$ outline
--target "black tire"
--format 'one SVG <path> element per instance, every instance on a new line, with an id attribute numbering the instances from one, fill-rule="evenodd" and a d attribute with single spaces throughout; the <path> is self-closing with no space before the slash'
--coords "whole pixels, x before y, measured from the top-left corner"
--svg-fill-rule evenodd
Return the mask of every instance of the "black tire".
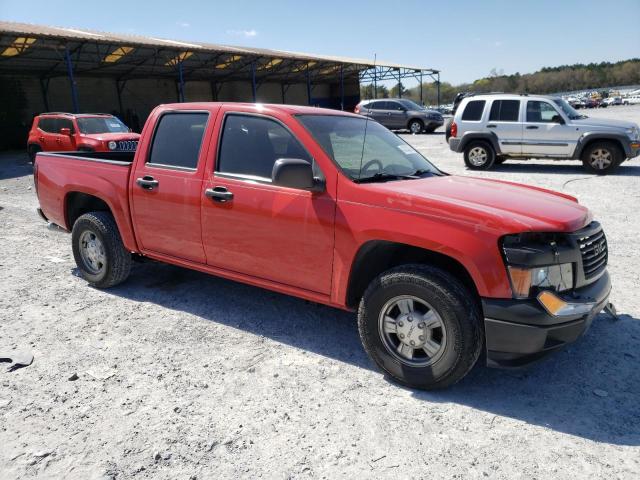
<path id="1" fill-rule="evenodd" d="M 451 138 L 451 126 L 453 122 L 453 119 L 451 119 L 447 121 L 445 128 L 445 139 L 448 144 L 449 141 L 450 136 Z"/>
<path id="2" fill-rule="evenodd" d="M 72 247 L 75 260 L 82 277 L 92 285 L 98 288 L 108 288 L 123 282 L 128 278 L 131 267 L 131 254 L 125 249 L 115 221 L 112 215 L 107 212 L 99 211 L 84 214 L 75 221 L 72 231 Z M 84 235 L 93 236 L 99 241 L 104 260 L 97 265 L 102 267 L 92 269 L 89 260 L 85 260 L 81 252 Z"/>
<path id="3" fill-rule="evenodd" d="M 424 128 L 424 125 L 422 121 L 418 119 L 413 119 L 408 123 L 408 127 L 407 127 L 412 134 L 418 134 L 422 132 Z"/>
<path id="4" fill-rule="evenodd" d="M 582 153 L 582 161 L 584 167 L 588 172 L 600 175 L 605 175 L 614 172 L 624 160 L 624 154 L 620 146 L 613 142 L 609 141 L 603 141 L 601 142 L 595 142 L 587 146 Z M 606 165 L 602 162 L 608 159 L 609 163 Z M 602 161 L 598 160 L 605 159 Z"/>
<path id="5" fill-rule="evenodd" d="M 37 153 L 41 151 L 41 147 L 38 145 L 29 145 L 28 150 L 29 161 L 33 164 L 35 164 L 35 158 Z"/>
<path id="6" fill-rule="evenodd" d="M 479 358 L 484 341 L 482 318 L 479 307 L 472 294 L 455 277 L 440 269 L 423 265 L 405 265 L 385 272 L 376 278 L 368 287 L 360 303 L 358 313 L 358 324 L 360 336 L 365 349 L 373 361 L 387 374 L 400 383 L 414 388 L 427 390 L 445 388 L 459 381 L 469 372 Z M 438 315 L 446 335 L 446 341 L 441 344 L 440 354 L 430 365 L 416 366 L 408 364 L 391 352 L 380 326 L 380 318 L 390 301 L 404 295 L 409 295 L 428 303 Z"/>
<path id="7" fill-rule="evenodd" d="M 489 170 L 494 164 L 496 155 L 492 145 L 485 141 L 477 140 L 475 141 L 470 141 L 468 145 L 465 147 L 464 154 L 464 161 L 467 168 L 474 170 Z M 479 162 L 483 154 L 484 151 L 484 160 L 481 164 Z M 473 159 L 475 155 L 478 155 L 477 160 Z"/>

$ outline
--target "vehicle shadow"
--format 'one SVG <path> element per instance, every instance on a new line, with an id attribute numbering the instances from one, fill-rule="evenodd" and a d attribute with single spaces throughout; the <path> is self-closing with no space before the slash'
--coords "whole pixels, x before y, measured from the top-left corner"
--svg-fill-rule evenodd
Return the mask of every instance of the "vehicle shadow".
<path id="1" fill-rule="evenodd" d="M 577 163 L 572 163 L 554 162 L 553 164 L 545 163 L 536 163 L 536 159 L 529 161 L 508 161 L 502 164 L 493 166 L 491 171 L 509 173 L 524 173 L 548 175 L 549 174 L 557 174 L 578 175 L 598 177 L 599 175 L 591 174 L 585 170 L 581 164 Z M 640 176 L 640 165 L 632 165 L 624 163 L 610 176 Z"/>
<path id="2" fill-rule="evenodd" d="M 637 427 L 640 416 L 640 355 L 635 347 L 640 339 L 640 320 L 622 314 L 618 322 L 601 313 L 595 320 L 588 334 L 575 344 L 540 363 L 521 370 L 494 370 L 479 365 L 459 384 L 445 391 L 427 392 L 411 390 L 415 398 L 429 402 L 456 403 L 495 415 L 492 424 L 500 417 L 507 417 L 596 441 L 622 445 L 640 445 L 640 432 Z M 377 371 L 361 347 L 354 314 L 182 268 L 153 262 L 136 264 L 129 281 L 106 292 L 140 302 L 151 302 L 172 310 L 190 313 L 212 322 L 220 323 L 365 369 Z"/>
<path id="3" fill-rule="evenodd" d="M 33 167 L 29 161 L 26 153 L 10 152 L 0 153 L 0 180 L 22 177 L 33 174 Z"/>

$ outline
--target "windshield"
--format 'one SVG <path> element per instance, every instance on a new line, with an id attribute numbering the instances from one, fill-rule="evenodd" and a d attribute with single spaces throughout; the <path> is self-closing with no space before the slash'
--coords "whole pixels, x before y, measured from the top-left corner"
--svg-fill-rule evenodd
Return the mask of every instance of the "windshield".
<path id="1" fill-rule="evenodd" d="M 78 128 L 82 133 L 87 134 L 114 133 L 125 133 L 130 131 L 117 117 L 84 117 L 77 119 Z"/>
<path id="2" fill-rule="evenodd" d="M 297 115 L 297 118 L 346 175 L 354 181 L 395 180 L 406 178 L 414 178 L 441 173 L 429 161 L 399 137 L 378 123 L 361 118 L 337 115 L 305 115 Z"/>
<path id="3" fill-rule="evenodd" d="M 560 107 L 563 111 L 570 119 L 574 119 L 587 118 L 586 116 L 578 113 L 566 100 L 558 98 L 553 98 L 553 102 Z"/>

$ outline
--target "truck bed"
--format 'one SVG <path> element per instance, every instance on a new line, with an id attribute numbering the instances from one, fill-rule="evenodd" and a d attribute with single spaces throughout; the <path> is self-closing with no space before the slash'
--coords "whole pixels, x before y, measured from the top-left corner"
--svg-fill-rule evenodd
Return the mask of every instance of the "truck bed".
<path id="1" fill-rule="evenodd" d="M 101 199 L 108 205 L 119 227 L 123 241 L 128 248 L 135 249 L 135 241 L 130 217 L 128 191 L 129 177 L 135 153 L 131 152 L 67 152 L 61 153 L 39 152 L 36 157 L 34 172 L 34 180 L 42 214 L 50 221 L 67 230 L 71 230 L 75 213 L 69 209 L 69 204 L 83 204 L 76 201 L 69 203 L 69 199 L 73 196 L 93 197 Z"/>

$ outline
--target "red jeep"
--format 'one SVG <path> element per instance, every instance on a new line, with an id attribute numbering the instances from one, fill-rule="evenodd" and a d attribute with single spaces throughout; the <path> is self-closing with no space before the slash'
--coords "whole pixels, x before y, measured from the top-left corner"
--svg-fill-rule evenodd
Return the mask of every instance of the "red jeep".
<path id="1" fill-rule="evenodd" d="M 579 338 L 607 303 L 611 285 L 607 271 L 607 244 L 604 232 L 591 213 L 571 196 L 525 185 L 445 174 L 383 125 L 354 114 L 299 106 L 220 103 L 185 103 L 157 107 L 146 122 L 137 152 L 38 153 L 34 173 L 42 217 L 72 232 L 72 248 L 81 276 L 98 288 L 109 288 L 127 280 L 135 255 L 173 264 L 357 312 L 359 329 L 365 349 L 380 368 L 399 381 L 418 388 L 442 388 L 458 381 L 471 369 L 485 348 L 487 362 L 493 366 L 518 366 L 536 360 Z"/>
<path id="2" fill-rule="evenodd" d="M 108 114 L 82 114 L 60 113 L 42 113 L 35 117 L 28 137 L 27 148 L 30 160 L 34 161 L 36 153 L 40 151 L 93 151 L 97 152 L 120 151 L 135 151 L 140 135 L 132 132 L 129 128 L 116 117 Z"/>

